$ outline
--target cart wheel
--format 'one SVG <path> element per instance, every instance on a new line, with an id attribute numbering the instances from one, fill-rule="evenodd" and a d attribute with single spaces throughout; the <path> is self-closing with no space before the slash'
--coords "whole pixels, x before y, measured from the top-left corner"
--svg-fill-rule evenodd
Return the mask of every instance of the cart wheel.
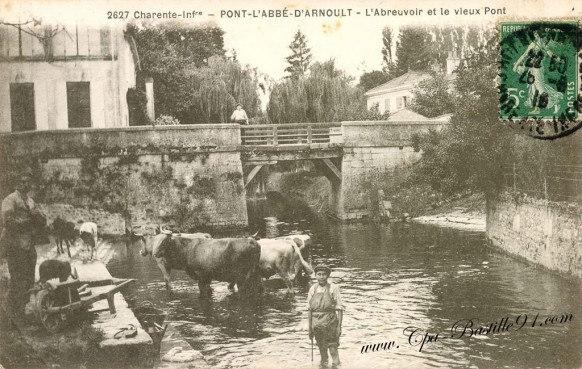
<path id="1" fill-rule="evenodd" d="M 52 313 L 48 312 L 48 309 L 55 306 L 55 302 L 52 295 L 49 291 L 43 290 L 37 294 L 37 313 L 40 320 L 44 327 L 50 332 L 56 332 L 60 330 L 64 325 L 65 321 L 60 313 Z"/>

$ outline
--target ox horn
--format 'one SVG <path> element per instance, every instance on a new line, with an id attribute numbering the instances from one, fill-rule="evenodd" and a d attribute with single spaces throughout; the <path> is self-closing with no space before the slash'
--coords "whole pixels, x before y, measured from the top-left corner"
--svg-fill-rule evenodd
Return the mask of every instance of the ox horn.
<path id="1" fill-rule="evenodd" d="M 256 230 L 258 231 L 254 234 L 248 237 L 255 240 L 257 240 L 261 238 L 259 237 L 258 236 L 259 230 Z"/>

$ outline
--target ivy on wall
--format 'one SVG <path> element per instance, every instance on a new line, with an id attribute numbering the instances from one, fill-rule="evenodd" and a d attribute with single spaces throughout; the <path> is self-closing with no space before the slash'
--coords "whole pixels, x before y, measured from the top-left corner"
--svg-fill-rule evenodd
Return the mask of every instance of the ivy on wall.
<path id="1" fill-rule="evenodd" d="M 192 173 L 192 177 L 177 175 L 172 161 L 185 164 L 197 159 L 203 166 L 210 153 L 190 153 L 177 150 L 175 158 L 168 154 L 162 156 L 167 161 L 160 166 L 154 166 L 140 159 L 142 152 L 140 147 L 110 150 L 94 147 L 77 148 L 62 157 L 77 163 L 74 168 L 64 166 L 60 169 L 53 167 L 62 163 L 49 162 L 49 158 L 60 157 L 53 154 L 24 157 L 5 155 L 0 156 L 0 189 L 4 197 L 13 190 L 19 175 L 24 169 L 31 174 L 35 201 L 46 204 L 59 203 L 123 214 L 126 218 L 131 217 L 133 212 L 139 209 L 146 209 L 146 217 L 161 218 L 166 223 L 174 223 L 183 231 L 198 229 L 211 221 L 212 204 L 219 200 L 219 185 L 231 185 L 238 195 L 243 194 L 242 173 L 231 171 L 218 176 L 202 173 Z M 158 146 L 154 152 L 161 154 Z M 182 155 L 189 155 L 186 159 Z"/>

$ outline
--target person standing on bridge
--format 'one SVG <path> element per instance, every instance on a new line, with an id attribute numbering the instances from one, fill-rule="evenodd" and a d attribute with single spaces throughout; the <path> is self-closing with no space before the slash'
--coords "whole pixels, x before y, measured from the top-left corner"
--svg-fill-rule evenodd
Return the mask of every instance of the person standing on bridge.
<path id="1" fill-rule="evenodd" d="M 236 107 L 236 110 L 232 113 L 231 117 L 231 121 L 235 123 L 243 124 L 247 124 L 248 126 L 248 117 L 245 111 L 242 107 L 242 104 L 238 103 Z"/>
<path id="2" fill-rule="evenodd" d="M 339 286 L 327 281 L 332 269 L 325 265 L 319 265 L 314 268 L 317 283 L 310 288 L 307 299 L 309 324 L 309 336 L 311 340 L 315 337 L 321 356 L 320 368 L 327 368 L 328 360 L 328 349 L 332 359 L 332 368 L 338 368 L 340 364 L 338 349 L 341 331 L 344 307 L 342 301 Z"/>

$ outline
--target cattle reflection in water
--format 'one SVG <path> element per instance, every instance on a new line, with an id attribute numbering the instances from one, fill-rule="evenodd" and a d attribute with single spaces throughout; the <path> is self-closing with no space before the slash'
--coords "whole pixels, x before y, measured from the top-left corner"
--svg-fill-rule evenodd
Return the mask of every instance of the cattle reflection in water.
<path id="1" fill-rule="evenodd" d="M 208 297 L 211 292 L 210 282 L 214 280 L 228 282 L 232 284 L 236 283 L 240 294 L 244 296 L 257 296 L 261 290 L 261 279 L 259 269 L 260 247 L 255 240 L 247 238 L 235 238 L 211 239 L 208 234 L 197 234 L 160 234 L 153 236 L 143 236 L 143 246 L 141 252 L 142 256 L 152 255 L 163 273 L 167 289 L 171 292 L 170 275 L 172 269 L 183 270 L 192 278 L 198 280 L 201 297 Z"/>

